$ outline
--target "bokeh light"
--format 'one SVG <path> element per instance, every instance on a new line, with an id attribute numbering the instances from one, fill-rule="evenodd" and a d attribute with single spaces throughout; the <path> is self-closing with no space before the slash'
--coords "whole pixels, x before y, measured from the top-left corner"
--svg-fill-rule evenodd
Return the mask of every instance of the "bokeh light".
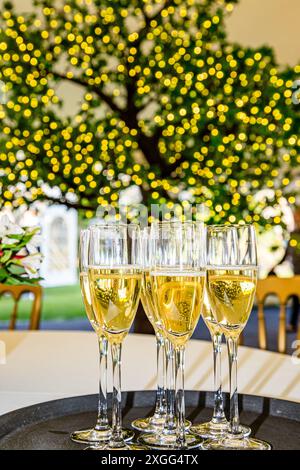
<path id="1" fill-rule="evenodd" d="M 93 217 L 98 205 L 117 206 L 121 192 L 132 186 L 138 186 L 145 204 L 168 203 L 171 212 L 174 204 L 205 204 L 209 222 L 253 222 L 268 227 L 283 223 L 281 214 L 266 219 L 263 212 L 268 205 L 276 206 L 284 196 L 292 206 L 299 188 L 296 169 L 299 164 L 299 108 L 292 101 L 292 87 L 300 68 L 281 70 L 278 66 L 272 50 L 265 47 L 258 49 L 244 48 L 227 43 L 224 17 L 232 11 L 235 1 L 219 0 L 174 0 L 122 0 L 65 0 L 58 3 L 48 0 L 36 0 L 41 13 L 18 15 L 8 2 L 0 13 L 0 80 L 5 83 L 8 99 L 0 108 L 1 133 L 0 138 L 0 187 L 2 204 L 15 207 L 38 199 L 51 199 L 51 188 L 59 189 L 59 200 L 84 212 L 86 217 Z M 65 118 L 60 111 L 63 102 L 56 90 L 62 82 L 71 82 L 85 92 L 75 114 Z M 267 188 L 272 189 L 273 199 L 264 198 L 258 202 L 255 196 L 258 191 Z M 187 194 L 190 199 L 183 201 L 181 194 Z"/>

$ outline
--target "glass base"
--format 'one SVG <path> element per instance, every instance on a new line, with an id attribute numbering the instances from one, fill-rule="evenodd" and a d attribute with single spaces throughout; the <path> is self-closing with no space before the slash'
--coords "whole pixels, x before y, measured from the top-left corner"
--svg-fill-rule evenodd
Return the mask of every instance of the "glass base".
<path id="1" fill-rule="evenodd" d="M 111 427 L 102 430 L 98 430 L 94 428 L 90 429 L 77 431 L 73 432 L 70 436 L 71 440 L 75 442 L 89 444 L 105 443 L 110 440 L 111 434 Z M 134 436 L 133 430 L 123 429 L 123 437 L 126 442 L 132 440 Z"/>
<path id="2" fill-rule="evenodd" d="M 161 417 L 156 417 L 154 416 L 146 418 L 141 418 L 134 420 L 131 424 L 132 427 L 137 430 L 141 432 L 149 433 L 153 433 L 158 432 L 159 429 L 162 429 L 165 424 L 166 420 L 166 416 L 162 415 Z"/>
<path id="3" fill-rule="evenodd" d="M 93 445 L 85 449 L 86 450 L 99 451 L 129 451 L 148 450 L 150 449 L 146 446 L 138 443 L 125 443 L 125 445 L 115 446 L 109 444 L 101 445 L 100 443 L 97 445 Z"/>
<path id="4" fill-rule="evenodd" d="M 194 425 L 191 427 L 190 431 L 195 434 L 205 439 L 207 439 L 212 438 L 212 439 L 221 437 L 225 435 L 228 431 L 228 422 L 225 420 L 219 423 L 215 423 L 212 421 Z"/>
<path id="5" fill-rule="evenodd" d="M 174 427 L 168 428 L 164 428 L 162 431 L 163 434 L 170 435 L 175 435 L 176 433 L 176 418 L 174 421 Z M 188 431 L 190 428 L 192 424 L 189 420 L 185 420 L 185 431 Z"/>
<path id="6" fill-rule="evenodd" d="M 151 449 L 164 450 L 169 450 L 167 449 L 174 450 L 178 449 L 176 442 L 176 434 L 168 435 L 164 433 L 159 434 L 142 434 L 137 440 Z M 188 432 L 185 434 L 186 442 L 185 447 L 180 447 L 180 450 L 191 449 L 195 448 L 200 447 L 203 441 L 200 437 Z"/>
<path id="7" fill-rule="evenodd" d="M 239 427 L 239 437 L 245 438 L 249 436 L 250 436 L 251 432 L 252 432 L 250 427 L 249 426 L 240 424 Z"/>
<path id="8" fill-rule="evenodd" d="M 193 425 L 190 430 L 193 433 L 205 439 L 215 439 L 224 437 L 229 431 L 229 423 L 226 421 L 218 424 L 211 421 L 210 422 L 202 423 L 197 425 Z M 240 425 L 239 429 L 240 433 L 239 434 L 239 438 L 248 437 L 251 433 L 251 428 L 244 425 Z"/>
<path id="9" fill-rule="evenodd" d="M 204 441 L 202 445 L 202 449 L 207 450 L 271 450 L 272 446 L 265 441 L 260 440 L 252 438 L 240 438 L 228 435 L 220 439 L 211 439 Z"/>

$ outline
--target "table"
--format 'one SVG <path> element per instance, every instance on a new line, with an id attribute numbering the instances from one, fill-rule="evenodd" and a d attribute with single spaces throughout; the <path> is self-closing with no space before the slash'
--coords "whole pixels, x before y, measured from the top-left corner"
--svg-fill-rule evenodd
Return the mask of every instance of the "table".
<path id="1" fill-rule="evenodd" d="M 94 332 L 38 331 L 31 332 L 18 331 L 14 332 L 0 332 L 0 414 L 33 404 L 66 397 L 97 393 L 98 389 L 98 355 L 97 340 Z M 300 402 L 300 361 L 293 361 L 291 356 L 240 346 L 239 355 L 239 390 L 243 393 L 271 397 Z M 156 350 L 154 336 L 148 335 L 131 334 L 124 340 L 123 357 L 123 371 L 122 375 L 123 389 L 129 391 L 156 389 Z M 212 371 L 212 347 L 208 341 L 191 340 L 187 346 L 186 363 L 186 390 L 213 390 Z M 228 372 L 226 350 L 224 347 L 222 362 L 223 367 L 224 389 L 228 391 Z M 1 364 L 2 353 L 5 346 L 6 352 L 6 364 Z"/>

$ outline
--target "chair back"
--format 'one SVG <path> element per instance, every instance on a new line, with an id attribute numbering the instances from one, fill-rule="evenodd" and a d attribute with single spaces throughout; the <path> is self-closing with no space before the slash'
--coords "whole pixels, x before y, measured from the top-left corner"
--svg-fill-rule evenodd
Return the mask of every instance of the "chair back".
<path id="1" fill-rule="evenodd" d="M 278 338 L 277 343 L 279 352 L 284 353 L 286 352 L 286 308 L 288 300 L 292 296 L 296 296 L 300 297 L 300 275 L 297 275 L 291 278 L 281 278 L 274 276 L 270 276 L 265 279 L 258 280 L 256 295 L 258 307 L 258 341 L 260 349 L 267 349 L 267 339 L 264 306 L 266 298 L 270 295 L 274 295 L 278 298 L 280 306 L 279 317 Z"/>
<path id="2" fill-rule="evenodd" d="M 39 329 L 41 313 L 42 295 L 42 290 L 41 286 L 35 285 L 19 285 L 15 286 L 0 284 L 0 298 L 3 294 L 7 293 L 11 295 L 14 301 L 13 310 L 10 319 L 9 330 L 14 330 L 16 327 L 17 318 L 18 314 L 18 305 L 21 298 L 23 294 L 29 293 L 33 294 L 33 300 L 28 330 L 35 330 Z"/>

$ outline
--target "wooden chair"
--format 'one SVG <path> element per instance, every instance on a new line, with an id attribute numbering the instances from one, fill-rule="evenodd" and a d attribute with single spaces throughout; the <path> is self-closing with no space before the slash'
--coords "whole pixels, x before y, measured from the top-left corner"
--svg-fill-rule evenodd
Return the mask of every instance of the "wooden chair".
<path id="1" fill-rule="evenodd" d="M 24 285 L 12 286 L 8 285 L 0 284 L 0 297 L 6 293 L 10 294 L 14 300 L 14 305 L 11 317 L 10 319 L 9 330 L 13 330 L 16 328 L 16 324 L 18 311 L 18 304 L 22 295 L 26 293 L 30 293 L 34 296 L 30 318 L 29 325 L 29 330 L 35 330 L 39 329 L 40 320 L 41 314 L 42 292 L 41 286 Z M 1 309 L 1 303 L 0 306 Z"/>
<path id="2" fill-rule="evenodd" d="M 265 299 L 270 295 L 275 295 L 278 299 L 280 304 L 278 336 L 278 351 L 282 353 L 286 353 L 286 308 L 288 300 L 292 296 L 296 296 L 300 297 L 300 275 L 297 275 L 291 278 L 279 278 L 275 276 L 270 276 L 264 279 L 258 281 L 256 295 L 258 307 L 258 342 L 261 349 L 267 349 L 267 339 L 265 319 L 264 308 Z"/>

